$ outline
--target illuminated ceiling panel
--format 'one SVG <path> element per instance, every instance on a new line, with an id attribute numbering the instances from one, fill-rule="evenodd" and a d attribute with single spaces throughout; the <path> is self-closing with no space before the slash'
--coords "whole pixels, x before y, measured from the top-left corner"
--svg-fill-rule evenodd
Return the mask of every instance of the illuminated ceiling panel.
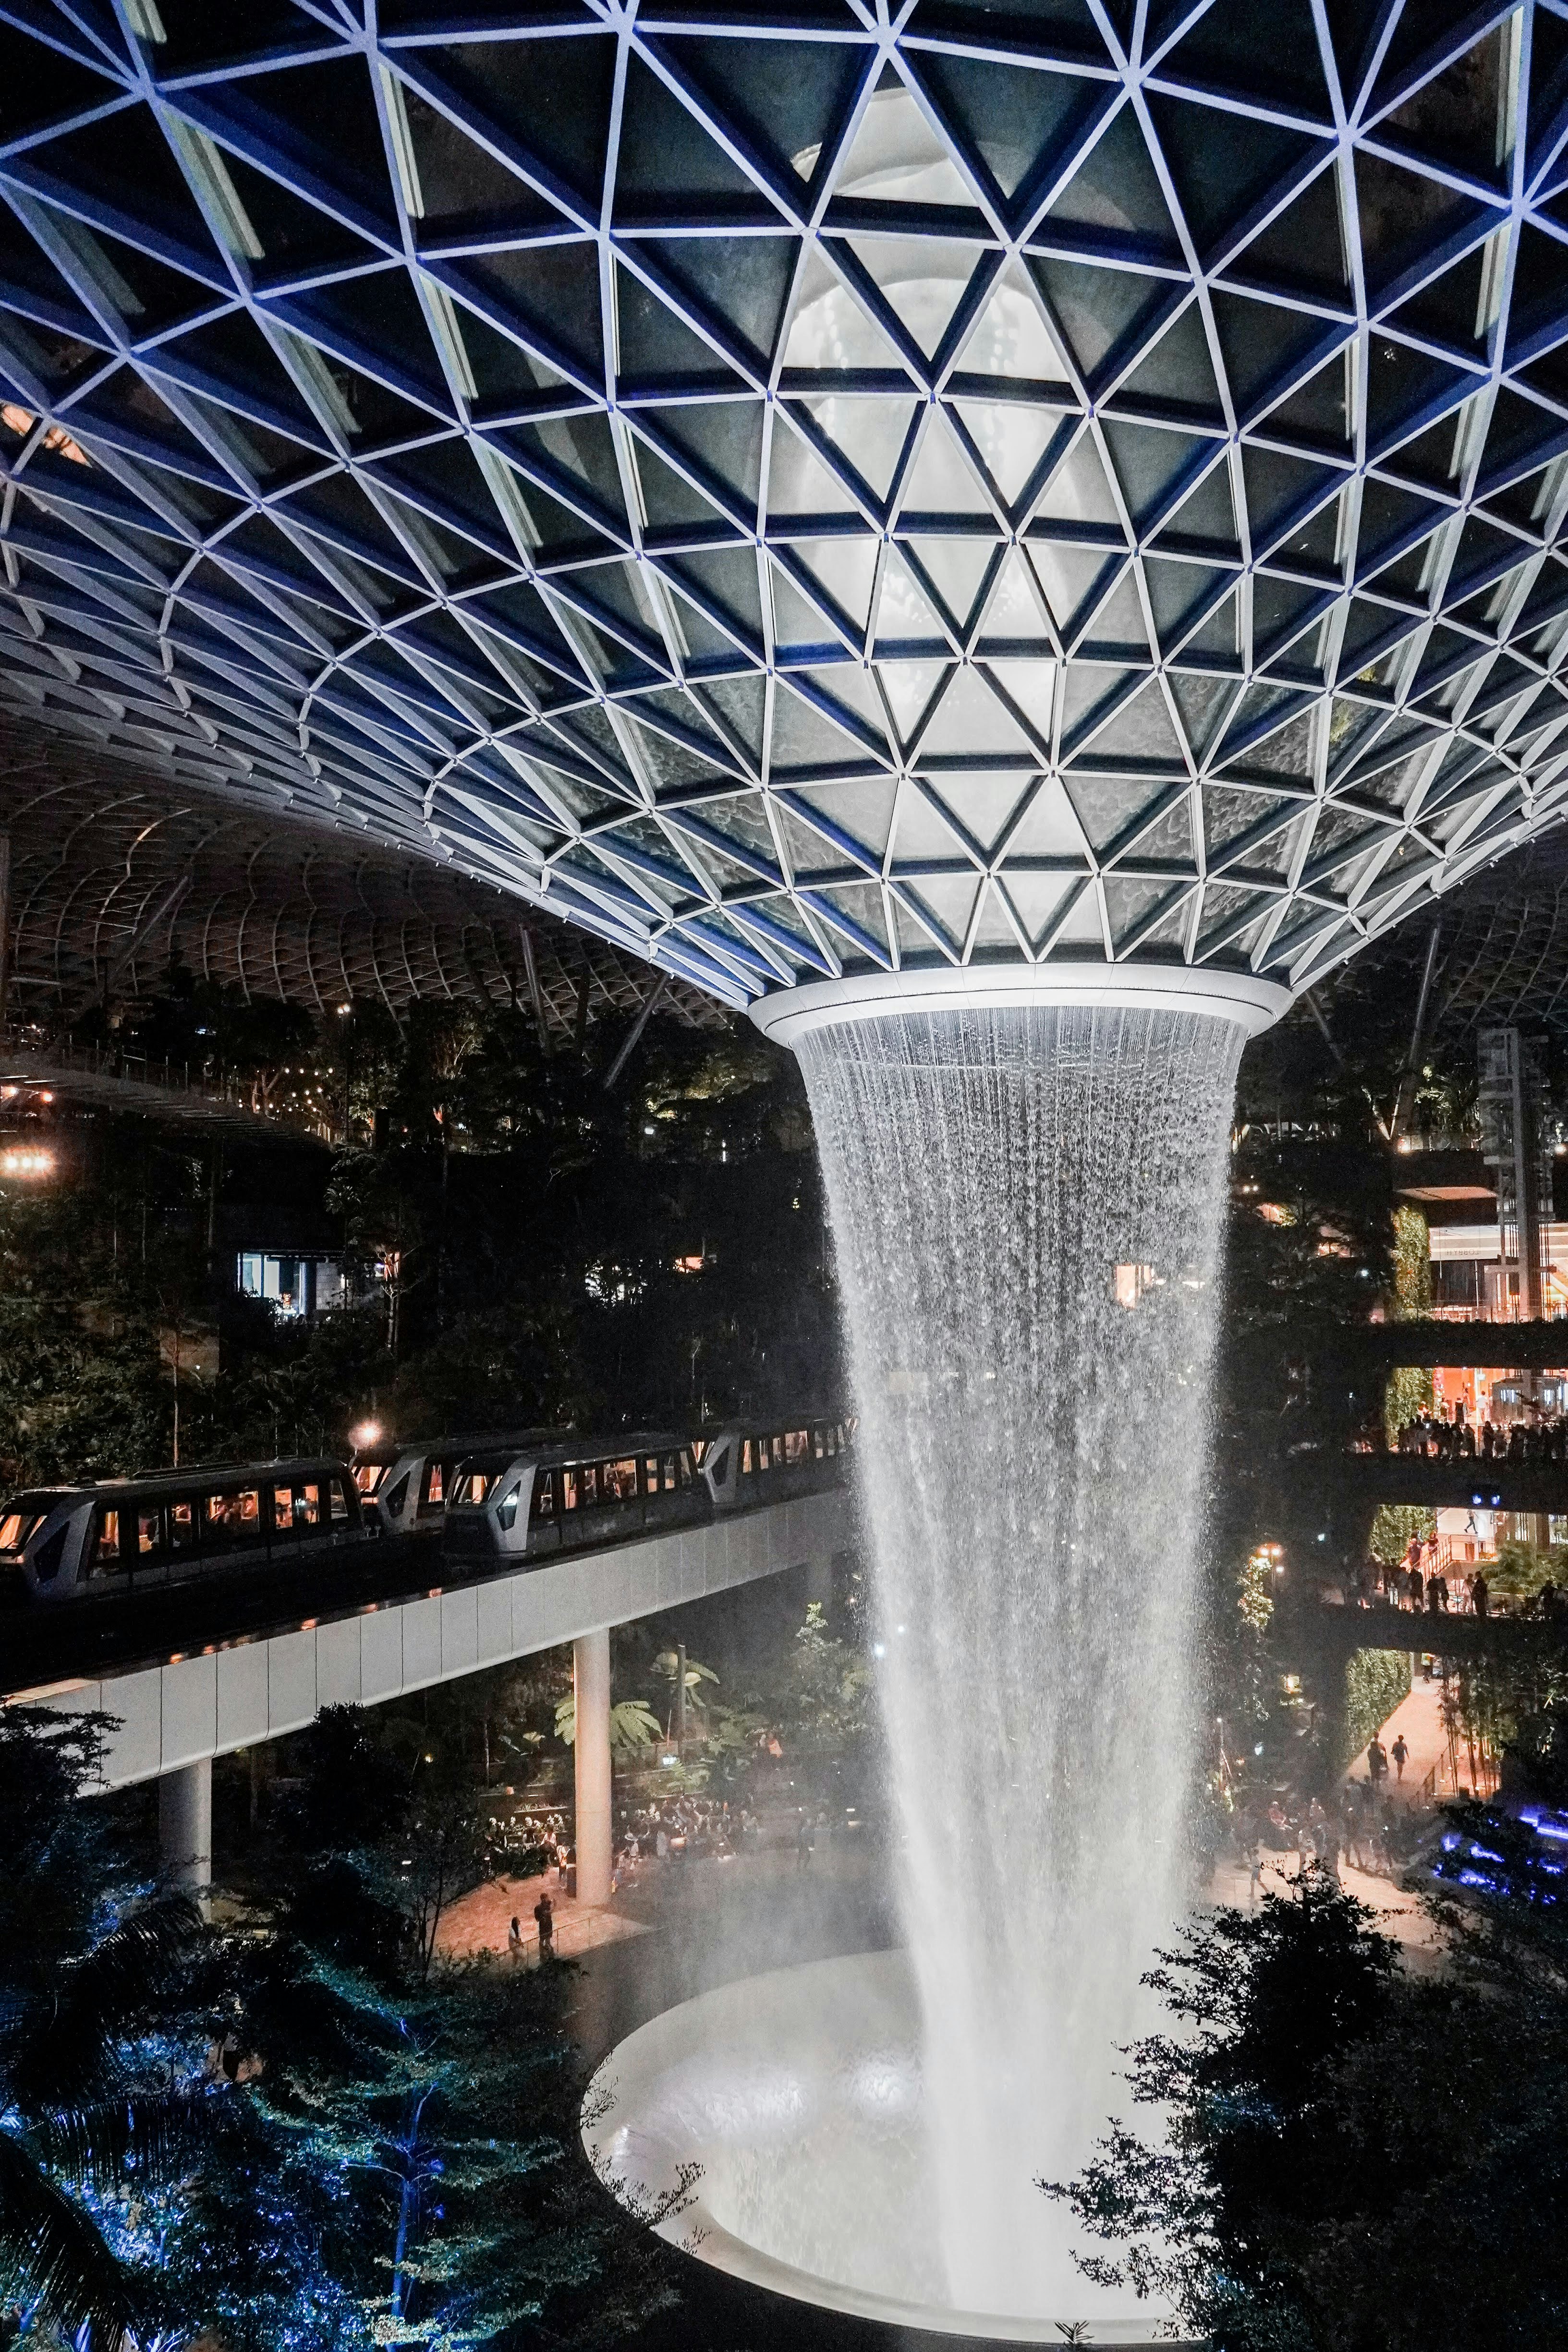
<path id="1" fill-rule="evenodd" d="M 1187 963 L 1300 983 L 1563 809 L 1568 623 L 1568 24 L 1557 6 L 1064 0 L 1010 16 L 968 0 L 916 0 L 893 36 L 859 0 L 705 7 L 384 5 L 373 35 L 331 6 L 135 0 L 93 9 L 24 0 L 9 13 L 0 174 L 1 694 L 179 773 L 431 854 L 561 912 L 732 1003 L 842 973 L 1089 959 Z"/>

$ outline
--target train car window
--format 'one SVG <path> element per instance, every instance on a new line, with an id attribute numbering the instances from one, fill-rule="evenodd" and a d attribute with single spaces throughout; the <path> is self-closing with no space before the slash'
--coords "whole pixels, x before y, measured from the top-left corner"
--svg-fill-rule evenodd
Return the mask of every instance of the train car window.
<path id="1" fill-rule="evenodd" d="M 89 1566 L 89 1572 L 96 1577 L 118 1572 L 123 1564 L 121 1537 L 121 1517 L 119 1509 L 99 1507 L 95 1513 Z"/>
<path id="2" fill-rule="evenodd" d="M 344 1481 L 341 1476 L 333 1475 L 328 1485 L 331 1518 L 334 1525 L 346 1525 L 350 1516 L 348 1496 Z"/>
<path id="3" fill-rule="evenodd" d="M 385 1509 L 390 1516 L 395 1518 L 400 1516 L 406 1501 L 412 1473 L 405 1472 L 389 1491 L 384 1499 Z"/>
<path id="4" fill-rule="evenodd" d="M 807 1432 L 803 1429 L 787 1433 L 784 1440 L 786 1463 L 794 1467 L 807 1459 L 809 1448 Z"/>
<path id="5" fill-rule="evenodd" d="M 364 1463 L 356 1466 L 353 1472 L 354 1482 L 361 1495 L 369 1497 L 374 1497 L 388 1466 L 371 1463 Z"/>
<path id="6" fill-rule="evenodd" d="M 601 1465 L 601 1499 L 607 1505 L 637 1500 L 637 1465 L 635 1457 L 628 1457 Z"/>
<path id="7" fill-rule="evenodd" d="M 47 1514 L 32 1510 L 8 1512 L 0 1517 L 0 1553 L 20 1553 Z"/>
<path id="8" fill-rule="evenodd" d="M 554 1514 L 554 1472 L 535 1473 L 531 1507 L 531 1517 L 535 1522 L 552 1518 Z"/>
<path id="9" fill-rule="evenodd" d="M 673 1454 L 663 1456 L 662 1474 L 662 1482 L 663 1491 L 668 1494 L 674 1491 L 677 1484 L 677 1456 Z"/>
<path id="10" fill-rule="evenodd" d="M 190 1553 L 197 1548 L 199 1527 L 198 1506 L 193 1499 L 183 1499 L 171 1503 L 168 1508 L 168 1538 L 171 1550 L 176 1553 Z"/>
<path id="11" fill-rule="evenodd" d="M 482 1507 L 492 1482 L 485 1472 L 476 1471 L 461 1475 L 451 1486 L 449 1507 L 477 1508 Z"/>
<path id="12" fill-rule="evenodd" d="M 689 1454 L 683 1449 L 677 1456 L 678 1481 L 680 1486 L 685 1486 L 689 1484 L 693 1474 Z"/>
<path id="13" fill-rule="evenodd" d="M 161 1548 L 162 1527 L 160 1511 L 155 1508 L 139 1511 L 136 1516 L 137 1527 L 137 1552 L 139 1557 L 144 1559 L 157 1552 Z"/>
<path id="14" fill-rule="evenodd" d="M 768 1471 L 773 1465 L 773 1450 L 770 1439 L 765 1435 L 757 1440 L 757 1465 L 760 1471 Z"/>
<path id="15" fill-rule="evenodd" d="M 657 1496 L 659 1491 L 659 1465 L 658 1456 L 645 1457 L 643 1465 L 645 1495 Z"/>
<path id="16" fill-rule="evenodd" d="M 518 1495 L 521 1480 L 516 1480 L 509 1488 L 496 1508 L 496 1518 L 499 1528 L 505 1532 L 510 1532 L 515 1525 L 517 1513 Z"/>
<path id="17" fill-rule="evenodd" d="M 282 1534 L 292 1533 L 295 1525 L 292 1489 L 286 1486 L 278 1486 L 273 1488 L 273 1525 L 276 1531 Z"/>
<path id="18" fill-rule="evenodd" d="M 753 1468 L 752 1444 L 751 1438 L 747 1438 L 742 1442 L 741 1454 L 740 1475 L 751 1475 Z"/>
<path id="19" fill-rule="evenodd" d="M 259 1488 L 216 1492 L 205 1497 L 205 1541 L 215 1549 L 259 1540 L 262 1535 Z"/>
<path id="20" fill-rule="evenodd" d="M 296 1484 L 294 1490 L 294 1510 L 296 1529 L 302 1534 L 310 1534 L 321 1531 L 322 1522 L 320 1486 L 315 1482 Z"/>
<path id="21" fill-rule="evenodd" d="M 574 1467 L 568 1467 L 562 1470 L 562 1507 L 564 1512 L 574 1511 L 579 1506 L 580 1483 L 578 1471 Z"/>
<path id="22" fill-rule="evenodd" d="M 427 1464 L 421 1491 L 421 1507 L 444 1507 L 449 1477 L 448 1465 L 437 1460 L 433 1460 Z"/>
<path id="23" fill-rule="evenodd" d="M 580 1475 L 583 1507 L 587 1508 L 595 1507 L 599 1500 L 598 1465 L 583 1465 Z"/>

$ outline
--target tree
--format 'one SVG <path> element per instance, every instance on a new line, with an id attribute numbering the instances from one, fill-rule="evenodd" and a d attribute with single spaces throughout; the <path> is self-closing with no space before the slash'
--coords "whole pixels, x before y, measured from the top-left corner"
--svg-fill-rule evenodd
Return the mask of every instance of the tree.
<path id="1" fill-rule="evenodd" d="M 614 1704 L 609 1712 L 609 1740 L 613 1760 L 632 1767 L 645 1761 L 655 1742 L 663 1738 L 663 1726 L 643 1699 L 629 1699 Z M 557 1702 L 554 1719 L 556 1735 L 565 1746 L 574 1746 L 576 1734 L 575 1696 L 570 1693 Z"/>
<path id="2" fill-rule="evenodd" d="M 304 1738 L 300 1785 L 282 1821 L 267 1908 L 235 1937 L 232 2037 L 245 2078 L 245 2158 L 213 2172 L 180 2234 L 172 2266 L 184 2302 L 245 2352 L 286 2342 L 301 2352 L 371 2352 L 371 2347 L 426 2345 L 449 2352 L 550 2341 L 612 2344 L 673 2300 L 669 2259 L 597 2190 L 577 2139 L 583 2074 L 563 2027 L 571 1964 L 524 1973 L 502 1963 L 448 1966 L 437 1950 L 439 1906 L 431 1894 L 460 1875 L 452 1838 L 463 1792 L 436 1751 L 409 1761 L 359 1709 L 328 1709 Z"/>
<path id="3" fill-rule="evenodd" d="M 226 2086 L 204 2068 L 205 2036 L 190 1999 L 191 1967 L 205 1935 L 195 1908 L 180 1896 L 148 1897 L 127 1879 L 124 1857 L 92 1785 L 98 1772 L 104 1718 L 0 1708 L 0 2303 L 19 2302 L 60 2335 L 107 2352 L 149 2332 L 169 2307 L 160 2282 L 153 2222 L 163 2202 L 199 2158 L 213 2156 Z"/>
<path id="4" fill-rule="evenodd" d="M 1448 1964 L 1439 1976 L 1406 1974 L 1370 1913 L 1315 1869 L 1250 1913 L 1225 1909 L 1190 1932 L 1151 1976 L 1178 2029 L 1135 2045 L 1128 2076 L 1135 2102 L 1163 2109 L 1169 2127 L 1156 2141 L 1117 2123 L 1079 2179 L 1050 2188 L 1114 2253 L 1079 2257 L 1089 2276 L 1168 2297 L 1184 2326 L 1224 2352 L 1531 2352 L 1568 2336 L 1568 1928 L 1544 1894 L 1552 1858 L 1519 1824 L 1473 1808 L 1454 1815 L 1445 1861 L 1465 1904 L 1430 1897 L 1447 1937 Z"/>

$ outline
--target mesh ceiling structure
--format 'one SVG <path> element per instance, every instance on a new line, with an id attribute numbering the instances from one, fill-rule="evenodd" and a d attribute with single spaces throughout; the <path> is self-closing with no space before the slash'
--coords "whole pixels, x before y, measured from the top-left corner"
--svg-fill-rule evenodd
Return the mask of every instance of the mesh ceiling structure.
<path id="1" fill-rule="evenodd" d="M 519 1007 L 537 1022 L 545 1044 L 570 1042 L 601 1017 L 636 1015 L 651 998 L 686 1026 L 725 1025 L 729 1017 L 709 994 L 657 974 L 647 963 L 584 931 L 570 929 L 451 868 L 247 805 L 237 795 L 191 790 L 143 774 L 139 766 L 0 718 L 0 826 L 9 845 L 5 1003 L 17 1037 L 55 1036 L 89 1007 L 157 994 L 175 963 L 198 979 L 330 1013 L 346 1001 L 383 1004 L 397 1017 L 414 1002 L 461 1002 Z"/>
<path id="2" fill-rule="evenodd" d="M 585 925 L 733 1004 L 842 974 L 1088 959 L 1202 965 L 1301 985 L 1568 805 L 1563 655 L 1568 639 L 1568 13 L 1552 0 L 1508 7 L 1436 0 L 759 0 L 658 7 L 638 1 L 8 0 L 0 128 L 0 694 L 185 773 L 442 858 Z"/>

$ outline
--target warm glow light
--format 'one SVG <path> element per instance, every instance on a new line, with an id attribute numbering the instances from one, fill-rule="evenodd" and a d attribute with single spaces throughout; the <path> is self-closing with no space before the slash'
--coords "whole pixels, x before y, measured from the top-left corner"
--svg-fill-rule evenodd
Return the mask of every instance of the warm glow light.
<path id="1" fill-rule="evenodd" d="M 381 1425 L 374 1420 L 366 1420 L 351 1432 L 351 1442 L 358 1448 L 375 1444 L 381 1437 Z"/>
<path id="2" fill-rule="evenodd" d="M 0 1177 L 33 1181 L 47 1178 L 53 1173 L 55 1165 L 53 1154 L 47 1150 L 28 1147 L 13 1147 L 0 1152 Z"/>

